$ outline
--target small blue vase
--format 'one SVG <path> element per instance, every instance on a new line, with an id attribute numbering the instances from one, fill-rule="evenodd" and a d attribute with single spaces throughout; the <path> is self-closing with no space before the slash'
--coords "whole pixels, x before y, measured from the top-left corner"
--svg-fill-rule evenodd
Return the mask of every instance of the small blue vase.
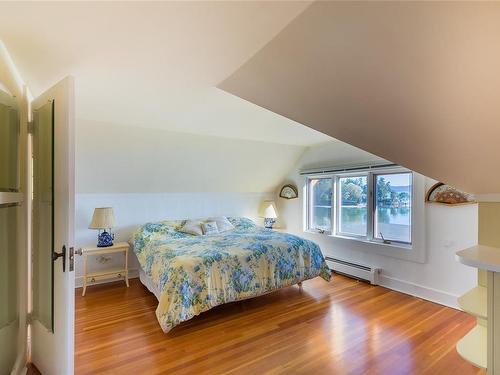
<path id="1" fill-rule="evenodd" d="M 107 232 L 108 231 L 104 231 L 98 235 L 98 240 L 97 247 L 108 247 L 113 245 L 113 241 L 114 237 L 112 234 Z"/>
<path id="2" fill-rule="evenodd" d="M 272 229 L 273 226 L 275 222 L 275 219 L 271 218 L 265 218 L 264 221 L 264 227 L 268 229 Z"/>

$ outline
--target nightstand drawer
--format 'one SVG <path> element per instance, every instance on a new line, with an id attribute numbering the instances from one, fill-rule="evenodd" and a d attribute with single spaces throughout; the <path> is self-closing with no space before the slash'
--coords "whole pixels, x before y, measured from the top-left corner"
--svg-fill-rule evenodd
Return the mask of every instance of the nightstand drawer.
<path id="1" fill-rule="evenodd" d="M 104 271 L 90 273 L 86 275 L 87 281 L 93 283 L 97 281 L 116 278 L 117 279 L 122 279 L 124 278 L 126 274 L 126 270 L 124 269 L 110 269 L 108 270 L 102 270 Z"/>

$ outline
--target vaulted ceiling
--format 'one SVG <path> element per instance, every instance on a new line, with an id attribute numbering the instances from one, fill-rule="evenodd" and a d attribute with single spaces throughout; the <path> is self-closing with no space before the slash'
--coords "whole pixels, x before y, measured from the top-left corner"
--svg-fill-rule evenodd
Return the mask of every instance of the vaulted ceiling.
<path id="1" fill-rule="evenodd" d="M 218 87 L 281 115 L 384 158 L 473 193 L 500 192 L 500 5 L 494 2 L 316 2 L 296 18 L 271 41 Z"/>
<path id="2" fill-rule="evenodd" d="M 21 75 L 35 96 L 68 74 L 75 76 L 77 120 L 91 120 L 103 123 L 161 129 L 216 136 L 306 146 L 331 138 L 300 124 L 216 88 L 216 84 L 231 74 L 277 34 L 310 4 L 309 2 L 254 1 L 248 2 L 202 2 L 0 2 L 0 38 L 4 43 Z"/>
<path id="3" fill-rule="evenodd" d="M 91 120 L 96 122 L 305 146 L 335 138 L 439 180 L 476 193 L 500 192 L 500 174 L 496 172 L 500 156 L 500 105 L 500 3 L 458 2 L 265 2 L 73 2 L 69 3 L 21 2 L 0 3 L 0 35 L 21 74 L 35 96 L 69 73 L 76 77 L 77 120 Z"/>

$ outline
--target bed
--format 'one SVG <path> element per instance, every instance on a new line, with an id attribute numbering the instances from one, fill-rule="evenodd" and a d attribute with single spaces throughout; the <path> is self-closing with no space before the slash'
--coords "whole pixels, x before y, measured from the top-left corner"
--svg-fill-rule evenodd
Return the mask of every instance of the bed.
<path id="1" fill-rule="evenodd" d="M 180 323 L 221 304 L 259 296 L 319 276 L 328 281 L 332 277 L 318 244 L 291 234 L 282 233 L 257 226 L 248 218 L 227 218 L 234 226 L 233 230 L 212 235 L 198 236 L 184 233 L 179 230 L 185 221 L 165 221 L 145 224 L 136 230 L 130 241 L 141 267 L 140 276 L 142 282 L 157 298 L 159 303 L 155 313 L 163 331 L 167 332 Z"/>

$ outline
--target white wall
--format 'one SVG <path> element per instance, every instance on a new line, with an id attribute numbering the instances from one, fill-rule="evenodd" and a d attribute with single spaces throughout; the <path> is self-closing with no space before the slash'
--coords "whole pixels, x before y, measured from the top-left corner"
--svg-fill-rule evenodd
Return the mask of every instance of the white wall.
<path id="1" fill-rule="evenodd" d="M 90 121 L 78 120 L 76 136 L 76 193 L 158 192 L 273 192 L 304 151 L 306 147 L 192 134 L 155 129 L 122 126 Z"/>
<path id="2" fill-rule="evenodd" d="M 380 162 L 381 159 L 348 145 L 338 142 L 330 142 L 309 149 L 297 164 L 286 180 L 295 183 L 299 188 L 299 199 L 289 201 L 282 199 L 277 200 L 281 224 L 290 232 L 295 233 L 318 243 L 325 254 L 350 261 L 371 265 L 382 269 L 381 285 L 451 306 L 456 307 L 456 297 L 476 285 L 476 270 L 457 263 L 454 258 L 455 252 L 462 249 L 477 244 L 478 221 L 477 204 L 458 207 L 446 207 L 439 205 L 424 204 L 423 217 L 417 218 L 425 227 L 425 236 L 424 240 L 426 255 L 425 263 L 412 262 L 378 254 L 380 245 L 375 245 L 318 234 L 303 232 L 303 189 L 305 177 L 299 175 L 298 170 L 320 166 L 329 166 L 364 163 L 369 161 Z M 425 185 L 430 186 L 434 181 L 428 178 Z"/>
<path id="3" fill-rule="evenodd" d="M 282 180 L 304 152 L 304 147 L 180 133 L 155 129 L 127 127 L 88 121 L 78 121 L 76 141 L 76 200 L 75 241 L 77 247 L 96 245 L 97 232 L 88 228 L 94 207 L 110 206 L 114 208 L 117 222 L 116 241 L 128 241 L 134 229 L 149 221 L 203 217 L 217 215 L 257 217 L 257 210 L 262 200 L 271 198 Z M 114 266 L 121 261 L 118 257 L 112 257 L 108 262 L 101 264 L 94 258 L 90 259 L 89 266 L 95 269 Z M 82 258 L 76 257 L 76 285 L 80 286 L 82 282 Z M 129 268 L 132 275 L 136 275 L 138 265 L 135 256 L 131 254 Z"/>

